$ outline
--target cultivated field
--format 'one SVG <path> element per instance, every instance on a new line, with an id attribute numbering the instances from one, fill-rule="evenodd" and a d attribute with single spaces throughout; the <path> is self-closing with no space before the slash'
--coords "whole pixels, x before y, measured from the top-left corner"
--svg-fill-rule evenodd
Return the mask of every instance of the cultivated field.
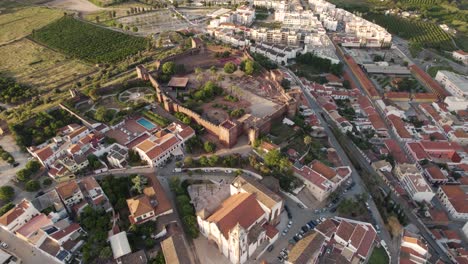
<path id="1" fill-rule="evenodd" d="M 42 89 L 52 89 L 67 83 L 84 74 L 90 73 L 93 68 L 76 60 L 67 59 L 61 54 L 39 45 L 27 39 L 23 39 L 0 47 L 0 72 L 15 78 L 18 82 L 28 84 L 35 88 Z"/>
<path id="2" fill-rule="evenodd" d="M 0 44 L 1 44 L 24 37 L 30 34 L 34 29 L 38 29 L 54 21 L 63 16 L 63 12 L 59 10 L 37 7 L 30 7 L 26 8 L 15 8 L 11 10 L 4 14 L 0 15 Z"/>
<path id="3" fill-rule="evenodd" d="M 41 29 L 36 31 L 32 34 L 32 38 L 45 45 L 58 50 L 68 55 L 94 63 L 108 62 L 116 62 L 147 48 L 147 40 L 143 38 L 135 37 L 118 32 L 93 25 L 89 23 L 79 21 L 70 16 L 64 16 L 64 17 L 48 25 Z"/>

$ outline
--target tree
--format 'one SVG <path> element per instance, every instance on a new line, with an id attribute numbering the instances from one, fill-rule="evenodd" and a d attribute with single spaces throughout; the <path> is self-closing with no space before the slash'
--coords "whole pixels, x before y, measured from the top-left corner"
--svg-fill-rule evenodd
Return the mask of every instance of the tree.
<path id="1" fill-rule="evenodd" d="M 99 258 L 103 259 L 107 259 L 111 257 L 112 255 L 112 251 L 110 247 L 108 246 L 105 247 L 101 250 L 99 254 Z"/>
<path id="2" fill-rule="evenodd" d="M 279 152 L 280 151 L 276 149 L 271 151 L 270 150 L 267 154 L 266 153 L 264 157 L 265 163 L 266 165 L 271 167 L 276 166 L 278 165 L 281 159 L 281 153 Z"/>
<path id="3" fill-rule="evenodd" d="M 98 24 L 100 20 L 99 16 L 96 16 L 95 19 Z"/>
<path id="4" fill-rule="evenodd" d="M 250 60 L 247 60 L 245 63 L 245 73 L 248 75 L 252 75 L 254 72 L 255 71 L 254 62 Z"/>
<path id="5" fill-rule="evenodd" d="M 6 204 L 0 208 L 0 216 L 2 216 L 7 212 L 16 206 L 12 203 L 10 202 Z"/>
<path id="6" fill-rule="evenodd" d="M 165 74 L 169 75 L 173 75 L 175 72 L 175 63 L 173 62 L 165 62 L 162 67 L 162 72 Z"/>
<path id="7" fill-rule="evenodd" d="M 134 26 L 133 28 L 132 26 L 132 31 L 134 32 L 138 32 L 138 27 Z"/>
<path id="8" fill-rule="evenodd" d="M 191 157 L 186 157 L 184 160 L 184 166 L 189 167 L 191 167 L 193 164 L 193 158 Z"/>
<path id="9" fill-rule="evenodd" d="M 131 189 L 135 191 L 140 194 L 142 193 L 144 188 L 147 184 L 148 183 L 148 179 L 146 177 L 139 175 L 138 175 L 131 179 L 133 185 Z"/>
<path id="10" fill-rule="evenodd" d="M 30 171 L 26 169 L 21 169 L 23 170 L 19 170 L 16 174 L 17 179 L 20 181 L 24 182 L 28 180 L 29 180 L 30 176 L 31 176 L 31 172 Z"/>
<path id="11" fill-rule="evenodd" d="M 204 144 L 204 150 L 209 153 L 211 153 L 215 151 L 216 149 L 216 145 L 213 143 L 209 141 L 206 141 Z"/>
<path id="12" fill-rule="evenodd" d="M 155 258 L 152 260 L 151 260 L 150 264 L 166 264 L 164 256 L 162 251 L 160 250 L 157 254 Z"/>
<path id="13" fill-rule="evenodd" d="M 0 200 L 5 201 L 11 201 L 14 196 L 15 192 L 13 187 L 7 185 L 5 186 L 0 187 Z"/>
<path id="14" fill-rule="evenodd" d="M 213 167 L 218 163 L 219 159 L 220 158 L 216 155 L 213 155 L 209 157 L 208 162 L 209 166 Z"/>
<path id="15" fill-rule="evenodd" d="M 113 112 L 111 111 L 107 111 L 109 110 L 104 107 L 105 106 L 101 106 L 97 108 L 95 114 L 94 113 L 94 117 L 97 121 L 104 122 L 109 122 L 113 117 Z"/>
<path id="16" fill-rule="evenodd" d="M 312 137 L 311 137 L 308 135 L 304 137 L 304 144 L 308 146 L 312 143 L 313 140 Z"/>
<path id="17" fill-rule="evenodd" d="M 229 74 L 231 74 L 237 70 L 237 66 L 232 62 L 227 62 L 224 66 L 224 71 Z"/>
<path id="18" fill-rule="evenodd" d="M 32 180 L 28 181 L 25 185 L 25 190 L 29 192 L 35 192 L 39 190 L 40 189 L 40 185 L 39 181 L 35 180 Z"/>
<path id="19" fill-rule="evenodd" d="M 126 31 L 130 30 L 130 27 L 127 25 L 126 24 L 124 28 Z"/>
<path id="20" fill-rule="evenodd" d="M 93 170 L 95 170 L 101 167 L 102 164 L 101 163 L 98 158 L 98 157 L 93 154 L 87 156 L 87 159 L 89 163 L 89 167 Z"/>
<path id="21" fill-rule="evenodd" d="M 45 186 L 50 186 L 52 183 L 53 182 L 51 178 L 47 178 L 43 180 L 42 184 Z"/>

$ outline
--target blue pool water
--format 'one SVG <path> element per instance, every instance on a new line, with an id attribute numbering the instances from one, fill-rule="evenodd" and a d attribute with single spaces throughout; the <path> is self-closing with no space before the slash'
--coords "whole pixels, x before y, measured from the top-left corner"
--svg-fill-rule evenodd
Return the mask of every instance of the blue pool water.
<path id="1" fill-rule="evenodd" d="M 136 122 L 144 127 L 148 130 L 152 130 L 152 129 L 156 128 L 156 125 L 155 125 L 146 119 L 145 118 L 141 118 L 136 121 Z"/>

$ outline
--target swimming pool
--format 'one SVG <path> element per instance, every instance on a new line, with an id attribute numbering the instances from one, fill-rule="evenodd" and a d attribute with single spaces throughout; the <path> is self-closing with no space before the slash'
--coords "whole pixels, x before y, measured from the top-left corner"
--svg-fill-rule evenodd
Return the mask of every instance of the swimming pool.
<path id="1" fill-rule="evenodd" d="M 151 130 L 157 127 L 155 126 L 157 125 L 155 125 L 146 119 L 145 118 L 141 118 L 136 121 L 136 122 L 147 129 L 147 130 Z"/>

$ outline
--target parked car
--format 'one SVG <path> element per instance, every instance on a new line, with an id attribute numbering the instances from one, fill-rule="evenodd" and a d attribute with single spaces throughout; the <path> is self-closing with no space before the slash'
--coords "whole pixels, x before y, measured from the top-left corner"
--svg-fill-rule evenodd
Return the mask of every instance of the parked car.
<path id="1" fill-rule="evenodd" d="M 327 219 L 323 217 L 322 217 L 320 218 L 321 222 L 323 222 Z"/>
<path id="2" fill-rule="evenodd" d="M 334 207 L 330 209 L 331 214 L 332 213 L 335 213 L 337 209 L 337 207 Z"/>
<path id="3" fill-rule="evenodd" d="M 4 242 L 3 242 L 0 244 L 2 248 L 7 249 L 8 248 L 8 244 Z"/>
<path id="4" fill-rule="evenodd" d="M 301 239 L 297 236 L 294 236 L 293 238 L 295 242 L 297 242 Z"/>
<path id="5" fill-rule="evenodd" d="M 297 205 L 300 209 L 304 209 L 304 207 L 301 203 L 297 203 Z"/>
<path id="6" fill-rule="evenodd" d="M 304 233 L 309 231 L 309 227 L 306 225 L 305 225 L 301 227 L 301 229 Z"/>
<path id="7" fill-rule="evenodd" d="M 274 245 L 270 245 L 267 249 L 268 252 L 270 252 L 274 249 Z"/>

